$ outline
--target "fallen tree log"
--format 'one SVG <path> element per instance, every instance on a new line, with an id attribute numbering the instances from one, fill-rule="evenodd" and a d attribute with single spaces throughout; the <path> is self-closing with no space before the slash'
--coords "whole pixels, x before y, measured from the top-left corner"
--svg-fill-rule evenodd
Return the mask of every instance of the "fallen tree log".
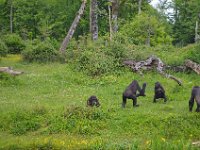
<path id="1" fill-rule="evenodd" d="M 135 72 L 139 72 L 141 75 L 141 70 L 150 70 L 154 68 L 156 68 L 156 69 L 159 73 L 167 78 L 171 79 L 177 82 L 180 86 L 182 85 L 182 81 L 171 75 L 164 72 L 165 66 L 165 64 L 160 60 L 162 59 L 155 57 L 157 56 L 152 56 L 150 57 L 146 60 L 145 61 L 141 61 L 137 62 L 129 60 L 124 61 L 123 64 L 129 67 Z"/>
<path id="2" fill-rule="evenodd" d="M 185 66 L 192 69 L 193 70 L 199 75 L 200 75 L 200 64 L 197 64 L 197 63 L 190 60 L 186 60 L 185 62 Z"/>
<path id="3" fill-rule="evenodd" d="M 164 69 L 166 70 L 170 70 L 176 72 L 184 72 L 188 70 L 189 69 L 185 66 L 165 66 Z"/>
<path id="4" fill-rule="evenodd" d="M 24 73 L 25 72 L 13 70 L 12 67 L 0 67 L 0 72 L 4 72 L 14 76 L 16 76 Z"/>

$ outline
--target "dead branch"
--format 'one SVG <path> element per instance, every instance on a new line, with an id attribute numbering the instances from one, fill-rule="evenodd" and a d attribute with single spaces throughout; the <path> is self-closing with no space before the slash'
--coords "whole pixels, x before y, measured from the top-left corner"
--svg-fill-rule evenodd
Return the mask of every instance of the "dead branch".
<path id="1" fill-rule="evenodd" d="M 194 71 L 199 75 L 200 75 L 200 64 L 197 64 L 197 63 L 190 60 L 186 60 L 185 62 L 185 66 L 192 69 Z"/>
<path id="2" fill-rule="evenodd" d="M 24 73 L 25 72 L 13 70 L 12 67 L 0 67 L 0 72 L 4 72 L 14 76 L 16 76 Z"/>
<path id="3" fill-rule="evenodd" d="M 187 67 L 185 66 L 165 66 L 165 70 L 170 70 L 176 72 L 183 72 L 187 71 Z"/>
<path id="4" fill-rule="evenodd" d="M 137 62 L 129 60 L 128 61 L 124 61 L 123 64 L 129 67 L 135 72 L 140 72 L 141 74 L 141 70 L 149 70 L 154 68 L 154 66 L 159 73 L 167 78 L 171 79 L 177 82 L 180 86 L 182 85 L 182 81 L 171 75 L 164 72 L 165 66 L 165 64 L 160 60 L 162 59 L 155 57 L 157 56 L 152 56 L 150 57 L 146 60 L 145 61 L 141 61 Z"/>

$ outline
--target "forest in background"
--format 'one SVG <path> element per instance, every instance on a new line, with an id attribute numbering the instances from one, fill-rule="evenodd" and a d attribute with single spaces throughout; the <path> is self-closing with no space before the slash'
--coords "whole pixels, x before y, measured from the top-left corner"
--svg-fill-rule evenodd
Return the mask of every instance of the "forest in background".
<path id="1" fill-rule="evenodd" d="M 164 0 L 159 3 L 156 10 L 150 4 L 151 0 L 113 0 L 109 1 L 105 0 L 100 1 L 92 0 L 93 1 L 68 0 L 64 1 L 60 0 L 55 1 L 47 0 L 37 0 L 33 1 L 21 0 L 0 0 L 0 30 L 1 34 L 0 47 L 0 52 L 1 56 L 6 56 L 6 54 L 22 54 L 24 60 L 30 62 L 45 62 L 58 61 L 73 62 L 78 69 L 87 70 L 91 74 L 96 75 L 113 70 L 119 67 L 123 59 L 138 59 L 136 60 L 146 59 L 149 55 L 155 53 L 150 50 L 171 51 L 178 51 L 178 49 L 189 44 L 198 43 L 199 39 L 199 15 L 200 5 L 198 0 L 175 0 L 171 2 Z M 185 56 L 198 63 L 199 61 L 199 55 L 198 48 L 194 48 L 193 52 Z M 68 44 L 64 48 L 62 43 L 67 36 Z M 80 16 L 79 8 L 84 7 L 82 14 Z M 177 61 L 173 63 L 181 65 L 183 58 L 181 62 Z M 141 53 L 141 49 L 146 51 Z M 174 10 L 169 12 L 168 10 Z M 75 21 L 75 27 L 73 21 Z"/>
<path id="2" fill-rule="evenodd" d="M 99 37 L 108 36 L 109 32 L 109 6 L 113 7 L 112 3 L 119 3 L 114 7 L 118 10 L 114 10 L 111 13 L 117 12 L 118 19 L 117 20 L 118 27 L 117 31 L 123 35 L 123 32 L 129 38 L 138 39 L 130 41 L 136 44 L 145 44 L 143 39 L 147 38 L 147 31 L 149 28 L 152 40 L 157 37 L 158 39 L 151 45 L 160 44 L 164 44 L 172 42 L 175 45 L 183 46 L 195 42 L 195 31 L 196 21 L 199 21 L 200 2 L 197 0 L 174 0 L 170 3 L 164 0 L 158 6 L 158 11 L 149 4 L 150 0 L 116 0 L 111 1 L 105 0 L 97 1 L 97 10 L 96 10 L 98 22 L 98 31 Z M 75 0 L 64 0 L 66 1 L 58 0 L 54 1 L 50 0 L 37 0 L 33 1 L 21 0 L 0 0 L 0 29 L 1 35 L 11 34 L 13 33 L 19 35 L 24 40 L 31 40 L 38 39 L 43 40 L 47 38 L 55 39 L 56 41 L 61 42 L 67 33 L 76 15 L 81 4 L 81 0 L 73 1 Z M 85 36 L 90 34 L 90 1 L 88 1 L 86 5 L 85 11 L 75 32 L 74 38 L 77 39 L 81 36 Z M 165 13 L 168 8 L 174 10 L 168 14 Z M 141 8 L 139 8 L 139 1 L 141 1 Z"/>

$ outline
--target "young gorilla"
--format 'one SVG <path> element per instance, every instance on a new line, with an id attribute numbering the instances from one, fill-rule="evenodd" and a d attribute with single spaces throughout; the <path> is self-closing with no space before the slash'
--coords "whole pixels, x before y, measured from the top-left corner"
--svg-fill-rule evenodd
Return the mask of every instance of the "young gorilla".
<path id="1" fill-rule="evenodd" d="M 91 106 L 92 108 L 94 106 L 99 107 L 100 105 L 100 104 L 96 96 L 91 96 L 87 101 L 87 106 Z"/>
<path id="2" fill-rule="evenodd" d="M 133 107 L 135 107 L 139 106 L 137 103 L 137 97 L 142 96 L 146 96 L 145 93 L 146 83 L 143 83 L 143 85 L 142 90 L 140 87 L 137 81 L 135 80 L 133 80 L 131 84 L 127 87 L 123 93 L 123 98 L 122 107 L 125 108 L 126 103 L 126 99 L 132 99 L 133 101 Z M 137 91 L 139 91 L 139 94 L 137 94 Z"/>
<path id="3" fill-rule="evenodd" d="M 191 97 L 189 101 L 189 111 L 193 111 L 192 110 L 194 103 L 194 98 L 197 104 L 196 112 L 200 112 L 200 86 L 194 86 L 191 93 Z"/>
<path id="4" fill-rule="evenodd" d="M 168 101 L 167 100 L 165 93 L 165 91 L 161 84 L 158 82 L 156 82 L 155 85 L 155 93 L 154 97 L 153 102 L 156 103 L 156 99 L 163 98 L 164 98 L 164 102 Z"/>

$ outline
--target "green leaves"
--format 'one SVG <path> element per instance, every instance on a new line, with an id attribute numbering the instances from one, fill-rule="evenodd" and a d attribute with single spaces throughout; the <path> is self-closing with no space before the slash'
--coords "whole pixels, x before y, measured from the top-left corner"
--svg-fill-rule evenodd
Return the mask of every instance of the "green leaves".
<path id="1" fill-rule="evenodd" d="M 165 45 L 170 45 L 172 40 L 166 30 L 164 25 L 155 17 L 144 13 L 140 14 L 142 15 L 138 15 L 134 18 L 133 18 L 131 22 L 126 24 L 122 27 L 120 31 L 122 35 L 122 38 L 127 38 L 130 43 L 138 45 L 143 45 L 145 44 L 147 40 L 149 35 L 150 35 L 150 45 L 154 46 L 157 45 L 161 44 Z"/>

